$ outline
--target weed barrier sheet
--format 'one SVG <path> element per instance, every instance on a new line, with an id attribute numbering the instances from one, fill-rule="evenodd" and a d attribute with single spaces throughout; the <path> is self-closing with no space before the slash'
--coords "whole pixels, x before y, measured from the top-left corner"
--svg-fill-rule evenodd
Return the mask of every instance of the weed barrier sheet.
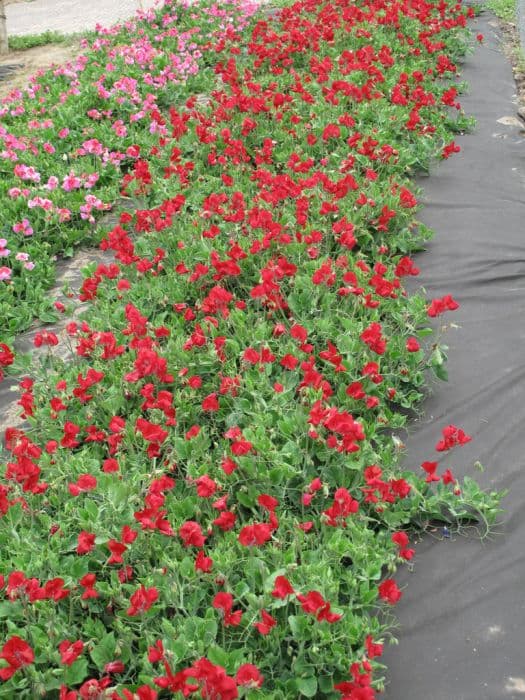
<path id="1" fill-rule="evenodd" d="M 474 133 L 457 139 L 463 153 L 440 165 L 429 178 L 419 182 L 425 189 L 426 206 L 420 218 L 437 232 L 426 253 L 415 257 L 422 270 L 419 280 L 433 298 L 449 292 L 462 304 L 452 320 L 461 328 L 448 330 L 445 341 L 449 348 L 449 382 L 436 385 L 432 396 L 423 403 L 424 415 L 406 439 L 408 451 L 406 464 L 415 467 L 430 457 L 429 446 L 434 444 L 444 423 L 460 424 L 473 438 L 472 443 L 444 458 L 439 471 L 450 466 L 458 475 L 471 474 L 485 487 L 510 490 L 503 502 L 505 513 L 497 534 L 484 542 L 455 536 L 446 538 L 441 528 L 418 546 L 413 575 L 406 568 L 398 573 L 399 584 L 408 584 L 396 612 L 400 616 L 399 645 L 386 651 L 389 684 L 384 697 L 390 700 L 517 700 L 525 697 L 524 631 L 525 627 L 525 350 L 525 135 L 510 117 L 515 116 L 513 72 L 502 52 L 493 15 L 483 14 L 474 24 L 474 31 L 484 33 L 485 41 L 463 65 L 462 78 L 469 82 L 469 92 L 460 99 L 467 113 L 474 115 L 478 123 Z M 486 467 L 482 475 L 472 467 L 478 459 Z"/>

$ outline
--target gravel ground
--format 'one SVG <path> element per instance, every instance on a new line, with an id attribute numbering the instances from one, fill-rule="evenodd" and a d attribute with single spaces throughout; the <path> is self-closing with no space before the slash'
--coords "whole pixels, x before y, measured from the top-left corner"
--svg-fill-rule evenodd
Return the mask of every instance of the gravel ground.
<path id="1" fill-rule="evenodd" d="M 9 4 L 6 8 L 8 35 L 36 34 L 48 30 L 53 30 L 65 33 L 78 32 L 94 28 L 97 23 L 108 26 L 118 21 L 132 17 L 137 9 L 148 9 L 156 5 L 156 0 L 32 0 Z"/>

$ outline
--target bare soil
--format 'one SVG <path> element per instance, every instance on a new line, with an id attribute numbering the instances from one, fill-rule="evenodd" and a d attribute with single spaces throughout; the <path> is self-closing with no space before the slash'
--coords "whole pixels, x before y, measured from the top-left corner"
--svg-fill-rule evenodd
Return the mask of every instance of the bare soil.
<path id="1" fill-rule="evenodd" d="M 518 114 L 525 124 L 525 68 L 524 61 L 520 60 L 521 48 L 520 38 L 518 28 L 516 24 L 507 22 L 501 19 L 497 19 L 494 24 L 501 28 L 503 36 L 503 48 L 504 52 L 511 64 L 516 85 L 517 107 Z"/>
<path id="2" fill-rule="evenodd" d="M 21 51 L 11 51 L 7 55 L 0 57 L 0 66 L 5 65 L 22 64 L 23 67 L 15 71 L 6 79 L 0 81 L 0 99 L 9 95 L 12 90 L 24 88 L 28 83 L 30 78 L 40 70 L 60 65 L 72 59 L 81 52 L 78 45 L 54 45 L 50 44 Z M 27 0 L 11 0 L 11 2 L 22 2 Z"/>

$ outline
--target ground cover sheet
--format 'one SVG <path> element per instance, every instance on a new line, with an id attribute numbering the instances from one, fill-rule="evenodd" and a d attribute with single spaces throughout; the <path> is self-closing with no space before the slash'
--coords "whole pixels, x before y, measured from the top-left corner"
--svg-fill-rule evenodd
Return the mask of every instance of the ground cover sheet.
<path id="1" fill-rule="evenodd" d="M 423 184 L 426 193 L 422 220 L 438 233 L 418 261 L 422 269 L 420 280 L 432 297 L 447 289 L 462 303 L 453 320 L 461 328 L 449 331 L 449 383 L 436 385 L 434 394 L 423 405 L 424 415 L 407 441 L 409 464 L 420 464 L 443 416 L 464 427 L 474 440 L 442 464 L 462 473 L 474 474 L 473 463 L 478 459 L 487 469 L 476 477 L 484 485 L 509 490 L 501 535 L 483 543 L 473 539 L 443 538 L 441 531 L 418 547 L 414 575 L 404 569 L 399 578 L 408 584 L 397 610 L 401 626 L 399 647 L 390 648 L 386 661 L 390 669 L 390 685 L 385 697 L 391 700 L 517 700 L 525 696 L 525 667 L 523 651 L 525 604 L 523 595 L 525 520 L 523 516 L 523 495 L 525 488 L 523 445 L 524 402 L 525 272 L 525 140 L 523 132 L 507 118 L 516 111 L 512 98 L 515 88 L 510 66 L 502 53 L 493 16 L 484 13 L 476 22 L 478 31 L 485 35 L 484 44 L 466 61 L 461 75 L 470 85 L 462 100 L 465 111 L 478 119 L 474 133 L 457 139 L 463 152 L 451 162 L 442 163 Z"/>

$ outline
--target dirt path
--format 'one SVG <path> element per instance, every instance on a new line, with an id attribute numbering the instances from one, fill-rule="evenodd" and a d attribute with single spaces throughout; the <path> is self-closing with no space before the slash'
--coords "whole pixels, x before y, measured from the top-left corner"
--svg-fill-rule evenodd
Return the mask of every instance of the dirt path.
<path id="1" fill-rule="evenodd" d="M 80 51 L 79 45 L 48 45 L 34 48 L 23 51 L 13 51 L 0 59 L 0 73 L 2 77 L 0 84 L 0 100 L 15 89 L 21 89 L 27 85 L 31 76 L 35 75 L 39 70 L 49 68 L 53 64 L 60 65 L 74 58 Z M 5 66 L 10 67 L 18 66 L 13 71 L 5 74 L 1 69 Z"/>

